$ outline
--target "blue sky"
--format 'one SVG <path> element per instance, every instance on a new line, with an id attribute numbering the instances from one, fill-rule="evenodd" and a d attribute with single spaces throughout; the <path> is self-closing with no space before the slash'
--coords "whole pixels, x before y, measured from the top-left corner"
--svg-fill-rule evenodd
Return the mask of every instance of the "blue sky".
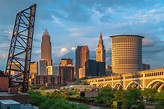
<path id="1" fill-rule="evenodd" d="M 102 32 L 104 41 L 105 47 L 107 51 L 107 63 L 111 63 L 111 40 L 108 36 L 119 34 L 135 34 L 144 36 L 143 43 L 143 63 L 150 64 L 152 68 L 164 67 L 164 0 L 25 0 L 0 0 L 0 68 L 2 71 L 5 67 L 11 36 L 12 31 L 16 14 L 19 11 L 26 8 L 35 2 L 37 5 L 35 27 L 32 58 L 33 61 L 38 61 L 40 58 L 40 46 L 42 35 L 45 29 L 47 29 L 51 37 L 52 49 L 52 53 L 54 64 L 57 64 L 61 57 L 67 56 L 65 54 L 70 54 L 71 58 L 74 57 L 72 53 L 74 49 L 78 45 L 88 45 L 91 52 L 96 50 L 97 45 L 100 32 Z M 91 58 L 95 58 L 94 52 L 92 52 Z"/>

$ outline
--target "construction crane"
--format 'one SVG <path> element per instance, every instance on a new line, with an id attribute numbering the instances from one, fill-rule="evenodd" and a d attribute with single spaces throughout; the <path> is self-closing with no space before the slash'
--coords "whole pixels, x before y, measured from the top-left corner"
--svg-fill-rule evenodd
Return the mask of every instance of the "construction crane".
<path id="1" fill-rule="evenodd" d="M 34 4 L 29 7 L 17 13 L 13 30 L 10 46 L 7 60 L 5 72 L 9 77 L 9 88 L 14 88 L 12 87 L 20 88 L 21 86 L 21 92 L 25 93 L 28 89 L 28 83 L 30 67 L 31 55 L 32 50 L 32 46 L 34 30 L 35 17 L 36 9 L 36 4 Z M 17 72 L 16 74 L 12 74 L 13 72 Z"/>

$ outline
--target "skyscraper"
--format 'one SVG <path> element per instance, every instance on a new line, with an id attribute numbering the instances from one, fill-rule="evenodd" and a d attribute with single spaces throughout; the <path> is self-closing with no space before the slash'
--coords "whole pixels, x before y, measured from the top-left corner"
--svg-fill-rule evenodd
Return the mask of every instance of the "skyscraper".
<path id="1" fill-rule="evenodd" d="M 115 73 L 121 74 L 128 73 L 134 73 L 139 71 L 142 70 L 142 38 L 144 38 L 143 36 L 135 35 L 117 35 L 113 36 L 109 36 L 112 38 L 112 72 Z"/>
<path id="2" fill-rule="evenodd" d="M 42 38 L 41 47 L 41 59 L 43 59 L 47 61 L 47 66 L 51 66 L 52 64 L 52 60 L 51 47 L 50 36 L 47 30 L 48 29 L 46 29 L 43 34 Z"/>
<path id="3" fill-rule="evenodd" d="M 72 59 L 68 58 L 69 59 L 63 58 L 60 60 L 59 70 L 59 74 L 61 82 L 61 84 L 68 84 L 73 82 L 74 78 L 74 67 L 72 61 Z"/>
<path id="4" fill-rule="evenodd" d="M 47 73 L 48 73 L 46 68 L 47 64 L 47 61 L 45 59 L 41 59 L 39 62 L 40 68 L 40 75 L 47 75 Z"/>
<path id="5" fill-rule="evenodd" d="M 77 46 L 76 51 L 76 77 L 79 77 L 79 68 L 84 68 L 85 67 L 85 63 L 89 58 L 89 49 L 87 45 L 83 45 L 85 46 Z"/>
<path id="6" fill-rule="evenodd" d="M 102 37 L 102 33 L 100 33 L 100 35 L 97 48 L 96 51 L 96 61 L 99 62 L 105 62 L 106 61 L 106 57 L 105 53 L 106 51 L 104 46 Z"/>

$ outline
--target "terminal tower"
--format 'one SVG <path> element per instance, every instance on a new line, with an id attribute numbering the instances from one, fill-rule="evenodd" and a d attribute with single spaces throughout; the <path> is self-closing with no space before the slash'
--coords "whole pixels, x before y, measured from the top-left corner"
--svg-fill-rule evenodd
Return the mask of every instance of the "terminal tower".
<path id="1" fill-rule="evenodd" d="M 96 61 L 99 62 L 106 62 L 106 51 L 104 46 L 102 37 L 102 33 L 100 33 L 100 35 L 97 48 L 96 51 Z"/>

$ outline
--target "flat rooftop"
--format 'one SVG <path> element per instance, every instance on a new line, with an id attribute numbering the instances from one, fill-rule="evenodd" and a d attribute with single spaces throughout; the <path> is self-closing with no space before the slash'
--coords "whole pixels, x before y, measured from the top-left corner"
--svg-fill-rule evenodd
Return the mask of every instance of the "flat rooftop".
<path id="1" fill-rule="evenodd" d="M 0 96 L 13 96 L 18 94 L 10 94 L 7 92 L 0 92 Z"/>
<path id="2" fill-rule="evenodd" d="M 4 104 L 20 104 L 20 103 L 13 100 L 0 100 L 1 103 Z"/>
<path id="3" fill-rule="evenodd" d="M 116 35 L 108 36 L 112 38 L 117 37 L 137 37 L 144 38 L 144 36 L 139 35 L 135 35 L 131 34 L 133 35 L 127 34 L 123 35 Z"/>

